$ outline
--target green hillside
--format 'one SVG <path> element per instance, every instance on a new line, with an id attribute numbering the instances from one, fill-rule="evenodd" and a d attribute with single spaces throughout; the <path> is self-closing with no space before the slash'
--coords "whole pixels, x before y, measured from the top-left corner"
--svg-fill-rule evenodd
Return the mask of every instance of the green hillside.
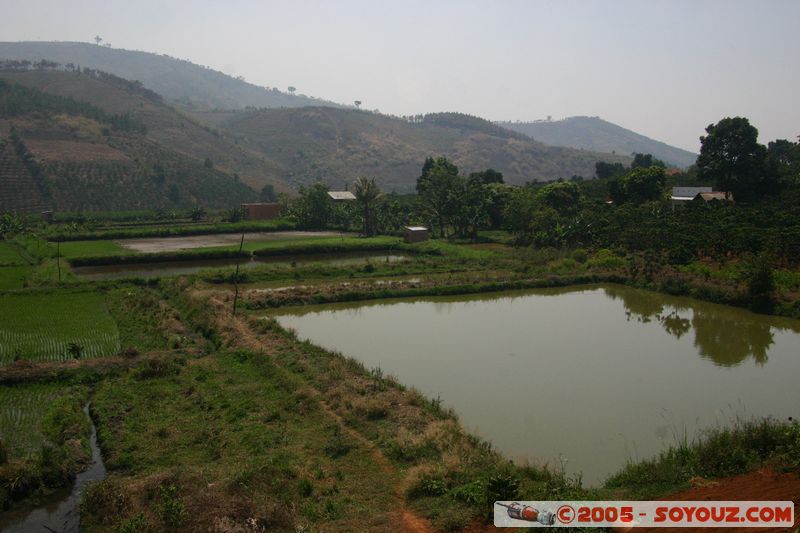
<path id="1" fill-rule="evenodd" d="M 697 154 L 652 139 L 597 117 L 578 116 L 556 121 L 516 122 L 502 122 L 497 124 L 524 134 L 536 140 L 549 145 L 573 147 L 602 152 L 614 152 L 618 154 L 649 153 L 671 165 L 684 168 L 694 164 Z"/>
<path id="2" fill-rule="evenodd" d="M 303 95 L 296 95 L 273 88 L 266 88 L 254 85 L 212 69 L 165 55 L 112 48 L 93 44 L 76 42 L 0 42 L 0 59 L 37 61 L 46 60 L 104 71 L 129 80 L 138 80 L 146 87 L 169 99 L 186 105 L 207 108 L 240 109 L 248 106 L 261 107 L 293 107 L 325 105 L 332 106 L 338 104 Z"/>

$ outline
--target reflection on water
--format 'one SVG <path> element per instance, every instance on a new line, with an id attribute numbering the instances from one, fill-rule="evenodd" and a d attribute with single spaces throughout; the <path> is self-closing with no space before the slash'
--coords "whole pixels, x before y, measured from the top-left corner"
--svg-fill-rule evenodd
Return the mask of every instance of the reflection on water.
<path id="1" fill-rule="evenodd" d="M 676 444 L 686 432 L 690 440 L 700 428 L 729 423 L 738 417 L 771 416 L 781 419 L 800 415 L 800 390 L 795 383 L 800 371 L 800 321 L 753 314 L 749 311 L 618 286 L 542 290 L 460 297 L 386 300 L 279 310 L 278 320 L 313 342 L 357 358 L 369 368 L 376 367 L 454 408 L 467 427 L 487 439 L 510 458 L 526 458 L 558 466 L 564 462 L 567 472 L 581 473 L 589 484 L 599 483 L 630 459 L 650 458 L 670 444 Z"/>
<path id="2" fill-rule="evenodd" d="M 681 298 L 667 296 L 646 291 L 633 291 L 620 287 L 607 287 L 603 290 L 610 298 L 622 300 L 628 320 L 634 319 L 643 323 L 658 321 L 665 331 L 679 339 L 690 331 L 694 330 L 694 343 L 700 356 L 707 358 L 721 366 L 736 366 L 751 356 L 756 364 L 762 365 L 767 362 L 769 349 L 774 343 L 774 332 L 785 331 L 800 333 L 800 324 L 796 321 L 749 313 L 740 309 Z"/>

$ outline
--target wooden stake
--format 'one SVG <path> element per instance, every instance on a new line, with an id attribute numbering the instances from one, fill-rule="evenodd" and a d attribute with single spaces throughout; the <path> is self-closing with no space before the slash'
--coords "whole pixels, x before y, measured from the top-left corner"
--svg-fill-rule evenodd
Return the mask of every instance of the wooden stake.
<path id="1" fill-rule="evenodd" d="M 238 299 L 239 290 L 238 289 L 238 279 L 240 267 L 241 255 L 243 247 L 244 235 L 244 231 L 243 231 L 240 242 L 239 252 L 237 256 L 237 260 L 235 273 L 234 277 L 235 293 L 233 303 L 232 316 L 235 316 L 236 312 L 236 307 Z"/>

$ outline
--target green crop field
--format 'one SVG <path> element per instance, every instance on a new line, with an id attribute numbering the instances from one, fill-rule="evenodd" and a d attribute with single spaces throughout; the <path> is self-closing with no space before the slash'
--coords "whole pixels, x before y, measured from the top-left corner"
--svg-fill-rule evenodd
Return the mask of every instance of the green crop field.
<path id="1" fill-rule="evenodd" d="M 60 243 L 60 250 L 61 256 L 68 259 L 82 257 L 124 255 L 131 254 L 132 252 L 110 240 L 89 240 L 87 241 L 69 241 Z M 55 251 L 56 244 L 49 244 Z"/>
<path id="2" fill-rule="evenodd" d="M 7 242 L 0 241 L 0 266 L 15 266 L 28 264 L 20 255 L 14 246 Z"/>
<path id="3" fill-rule="evenodd" d="M 107 310 L 103 296 L 98 294 L 82 292 L 78 293 L 60 292 L 61 293 L 15 294 L 4 295 L 0 302 L 0 365 L 5 365 L 18 358 L 34 360 L 56 361 L 69 358 L 70 344 L 78 345 L 81 358 L 93 358 L 117 354 L 120 348 L 119 333 L 115 322 Z"/>
<path id="4" fill-rule="evenodd" d="M 28 266 L 2 266 L 0 269 L 0 290 L 21 289 L 24 281 L 32 269 Z"/>
<path id="5" fill-rule="evenodd" d="M 42 420 L 47 409 L 55 398 L 64 393 L 66 389 L 60 384 L 49 383 L 0 387 L 0 438 L 8 451 L 11 459 L 22 459 L 27 455 L 40 449 L 44 441 L 44 437 L 42 433 Z"/>

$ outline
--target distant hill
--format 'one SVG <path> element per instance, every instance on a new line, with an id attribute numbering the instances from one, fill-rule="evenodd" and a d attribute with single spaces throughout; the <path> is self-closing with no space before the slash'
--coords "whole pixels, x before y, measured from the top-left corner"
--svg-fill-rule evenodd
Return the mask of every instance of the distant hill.
<path id="1" fill-rule="evenodd" d="M 543 143 L 556 146 L 565 146 L 601 152 L 614 152 L 618 154 L 629 155 L 633 153 L 649 153 L 671 165 L 685 168 L 695 163 L 697 154 L 657 141 L 597 117 L 578 116 L 556 121 L 516 122 L 498 122 L 499 125 L 524 134 Z"/>
<path id="2" fill-rule="evenodd" d="M 515 184 L 576 176 L 593 178 L 597 160 L 628 162 L 630 158 L 563 147 L 546 146 L 519 133 L 498 126 L 486 120 L 458 113 L 436 113 L 413 121 L 362 111 L 319 107 L 311 108 L 250 110 L 237 112 L 211 112 L 194 114 L 198 119 L 214 125 L 222 132 L 235 138 L 240 145 L 251 151 L 260 151 L 276 168 L 280 168 L 286 183 L 294 188 L 319 181 L 327 183 L 333 187 L 342 187 L 360 176 L 374 177 L 385 191 L 413 192 L 425 157 L 445 155 L 465 172 L 494 168 L 504 174 L 507 182 Z"/>
<path id="3" fill-rule="evenodd" d="M 385 191 L 412 192 L 425 157 L 446 155 L 466 173 L 491 168 L 503 172 L 507 182 L 517 184 L 579 175 L 591 179 L 597 160 L 629 162 L 629 157 L 546 145 L 477 117 L 456 113 L 438 113 L 407 120 L 353 109 L 314 107 L 220 111 L 176 108 L 142 85 L 92 69 L 65 71 L 47 64 L 33 68 L 7 65 L 0 75 L 7 84 L 34 90 L 23 110 L 0 109 L 0 138 L 8 138 L 13 125 L 51 184 L 52 202 L 56 209 L 114 209 L 144 206 L 230 206 L 244 199 L 255 199 L 263 186 L 272 185 L 277 193 L 320 181 L 339 189 L 360 176 L 374 177 Z M 14 98 L 0 98 L 0 103 L 14 103 Z"/>
<path id="4" fill-rule="evenodd" d="M 183 105 L 214 109 L 242 109 L 249 106 L 264 107 L 338 106 L 338 104 L 311 97 L 283 92 L 275 88 L 264 88 L 188 61 L 151 53 L 111 48 L 94 44 L 74 42 L 0 42 L 0 59 L 37 61 L 46 60 L 104 71 L 129 80 L 138 80 L 147 88 L 153 90 L 167 99 L 179 102 Z"/>
<path id="5" fill-rule="evenodd" d="M 170 114 L 180 120 L 174 111 L 160 103 L 158 96 L 139 89 L 129 82 L 104 76 L 57 72 L 0 73 L 0 211 L 33 212 L 47 208 L 62 210 L 103 210 L 149 208 L 173 208 L 194 206 L 229 207 L 258 198 L 256 192 L 231 174 L 217 167 L 212 160 L 201 159 L 158 142 L 157 138 L 166 134 L 158 119 L 168 119 Z M 186 131 L 203 132 L 213 139 L 212 135 L 185 118 L 182 133 L 173 135 L 175 147 L 186 142 Z M 94 100 L 104 103 L 105 108 L 63 94 L 77 87 L 85 97 L 98 96 Z M 128 96 L 129 102 L 137 102 L 136 112 L 125 108 L 114 92 Z M 53 92 L 45 92 L 33 87 L 38 84 L 57 89 Z M 152 110 L 154 120 L 147 120 L 146 111 Z M 113 107 L 103 98 L 115 100 Z M 202 134 L 196 141 L 202 145 Z"/>

